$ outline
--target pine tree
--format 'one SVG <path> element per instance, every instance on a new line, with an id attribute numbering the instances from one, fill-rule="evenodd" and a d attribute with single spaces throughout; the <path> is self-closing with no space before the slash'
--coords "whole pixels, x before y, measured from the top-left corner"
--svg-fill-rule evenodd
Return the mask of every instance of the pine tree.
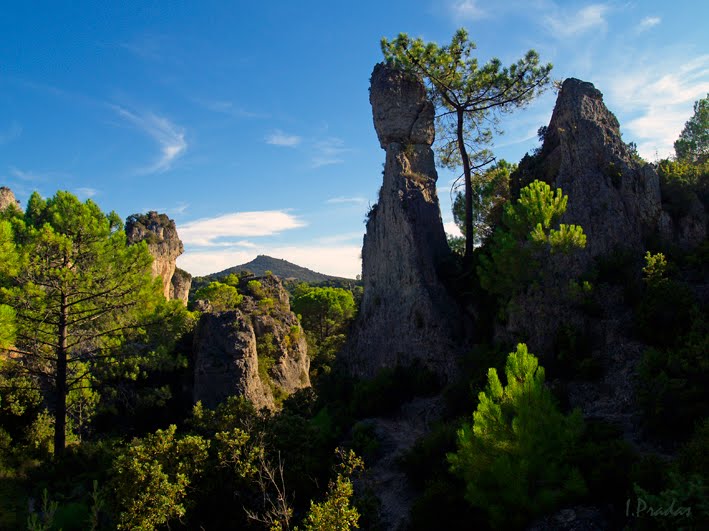
<path id="1" fill-rule="evenodd" d="M 137 335 L 144 333 L 152 313 L 163 300 L 158 282 L 151 278 L 150 267 L 152 259 L 144 243 L 128 246 L 121 222 L 115 213 L 103 214 L 97 205 L 90 200 L 82 203 L 69 192 L 60 192 L 45 202 L 36 192 L 30 197 L 24 219 L 17 220 L 15 239 L 20 264 L 12 278 L 12 286 L 3 290 L 3 302 L 13 307 L 17 328 L 16 343 L 11 350 L 22 359 L 26 369 L 39 378 L 40 383 L 51 388 L 51 402 L 54 410 L 54 451 L 62 454 L 66 443 L 67 398 L 71 392 L 89 386 L 91 375 L 102 365 L 113 363 L 125 356 L 137 353 Z M 129 338 L 135 340 L 131 347 L 126 344 Z"/>
<path id="2" fill-rule="evenodd" d="M 458 432 L 458 451 L 447 456 L 453 471 L 466 481 L 466 499 L 470 504 L 487 512 L 493 529 L 508 525 L 519 526 L 531 517 L 553 508 L 561 502 L 583 492 L 585 488 L 579 472 L 568 464 L 568 453 L 578 441 L 583 427 L 579 410 L 567 416 L 561 413 L 551 393 L 544 384 L 544 369 L 538 365 L 538 359 L 528 352 L 525 344 L 519 344 L 516 351 L 509 354 L 505 369 L 507 385 L 503 386 L 494 367 L 489 369 L 487 389 L 479 394 L 479 404 L 473 415 L 473 423 L 464 425 Z"/>
<path id="3" fill-rule="evenodd" d="M 465 186 L 465 257 L 471 259 L 475 234 L 473 217 L 474 201 L 472 173 L 495 159 L 484 146 L 490 144 L 497 115 L 525 106 L 548 85 L 552 64 L 540 65 L 538 53 L 530 49 L 522 59 L 505 68 L 497 57 L 481 66 L 473 55 L 476 46 L 468 37 L 467 31 L 461 27 L 454 35 L 449 45 L 439 46 L 435 43 L 425 43 L 421 38 L 413 40 L 403 33 L 391 41 L 382 38 L 381 47 L 386 60 L 422 78 L 428 86 L 430 97 L 439 110 L 437 118 L 438 151 L 442 164 L 452 169 L 462 166 Z"/>

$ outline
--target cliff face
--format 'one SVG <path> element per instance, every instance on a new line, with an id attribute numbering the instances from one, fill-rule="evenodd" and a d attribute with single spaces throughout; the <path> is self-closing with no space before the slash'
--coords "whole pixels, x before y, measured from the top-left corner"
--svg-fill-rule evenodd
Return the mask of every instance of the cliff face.
<path id="1" fill-rule="evenodd" d="M 183 245 L 178 235 L 174 221 L 164 214 L 159 214 L 153 210 L 145 214 L 134 214 L 126 220 L 126 234 L 129 243 L 136 243 L 145 240 L 153 257 L 152 272 L 154 277 L 161 276 L 163 283 L 163 293 L 167 299 L 180 298 L 186 303 L 185 293 L 189 291 L 189 285 L 191 281 L 189 274 L 183 275 L 177 282 L 177 286 L 173 287 L 172 283 L 176 268 L 176 259 L 184 250 Z"/>
<path id="2" fill-rule="evenodd" d="M 545 180 L 553 187 L 559 187 L 569 196 L 568 208 L 561 222 L 581 225 L 587 235 L 586 258 L 592 258 L 619 249 L 641 251 L 647 238 L 656 233 L 661 212 L 659 177 L 652 167 L 632 157 L 621 138 L 618 120 L 605 106 L 601 92 L 590 83 L 571 78 L 564 81 L 546 133 L 540 154 L 534 157 L 527 157 L 521 161 L 517 190 L 535 179 Z"/>
<path id="3" fill-rule="evenodd" d="M 194 349 L 195 361 L 193 398 L 212 408 L 233 394 L 243 396 L 254 402 L 255 407 L 274 409 L 278 399 L 310 385 L 309 374 L 310 361 L 307 352 L 305 336 L 296 316 L 290 310 L 288 295 L 277 276 L 257 278 L 258 284 L 249 284 L 255 277 L 243 279 L 238 289 L 245 297 L 237 310 L 217 313 L 209 311 L 209 301 L 201 301 L 200 306 L 204 310 L 195 332 Z"/>
<path id="4" fill-rule="evenodd" d="M 378 202 L 370 211 L 362 252 L 364 293 L 358 318 L 343 356 L 352 374 L 371 378 L 382 368 L 410 364 L 417 360 L 443 377 L 450 376 L 455 370 L 456 349 L 454 344 L 455 304 L 448 296 L 437 274 L 437 268 L 450 254 L 443 227 L 436 190 L 437 175 L 431 145 L 434 139 L 434 109 L 421 82 L 395 69 L 379 64 L 374 69 L 371 80 L 370 97 L 375 127 L 381 146 L 386 152 L 385 170 Z"/>
<path id="5" fill-rule="evenodd" d="M 4 187 L 0 187 L 0 211 L 3 211 L 9 207 L 14 207 L 20 210 L 20 205 L 19 201 L 15 198 L 14 194 L 9 188 L 2 186 Z"/>

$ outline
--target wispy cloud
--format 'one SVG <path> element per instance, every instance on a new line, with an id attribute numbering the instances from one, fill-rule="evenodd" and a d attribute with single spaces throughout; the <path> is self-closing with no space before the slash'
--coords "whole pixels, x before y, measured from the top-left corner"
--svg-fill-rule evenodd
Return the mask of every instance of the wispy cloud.
<path id="1" fill-rule="evenodd" d="M 355 197 L 350 197 L 338 196 L 340 197 L 335 197 L 325 200 L 326 204 L 349 204 L 347 203 L 356 204 L 362 204 L 366 203 L 367 199 L 363 197 L 359 196 Z"/>
<path id="2" fill-rule="evenodd" d="M 480 8 L 478 0 L 457 0 L 449 5 L 449 9 L 455 21 L 464 21 L 477 20 L 488 17 L 490 13 Z"/>
<path id="3" fill-rule="evenodd" d="M 86 187 L 79 187 L 74 190 L 75 195 L 80 199 L 84 200 L 95 196 L 98 194 L 98 190 L 94 188 Z"/>
<path id="4" fill-rule="evenodd" d="M 560 11 L 544 16 L 544 24 L 549 31 L 557 38 L 567 38 L 575 36 L 579 36 L 592 30 L 604 30 L 608 27 L 605 15 L 610 8 L 604 4 L 592 4 L 582 8 L 577 11 Z"/>
<path id="5" fill-rule="evenodd" d="M 277 129 L 268 135 L 265 140 L 267 144 L 279 146 L 290 147 L 294 147 L 300 144 L 302 140 L 300 136 L 288 134 L 282 131 Z"/>
<path id="6" fill-rule="evenodd" d="M 17 168 L 12 165 L 9 169 L 11 175 L 15 177 L 24 181 L 28 181 L 32 182 L 41 181 L 45 179 L 40 175 L 30 171 L 24 171 Z"/>
<path id="7" fill-rule="evenodd" d="M 635 57 L 630 64 L 620 65 L 619 69 L 607 72 L 600 85 L 605 87 L 609 101 L 635 116 L 621 125 L 631 134 L 628 140 L 636 141 L 640 155 L 650 160 L 654 159 L 656 152 L 661 158 L 670 155 L 673 149 L 673 143 L 679 135 L 685 123 L 691 116 L 693 102 L 705 96 L 709 91 L 709 53 L 684 62 L 679 62 L 676 57 L 668 57 L 660 63 L 656 57 L 649 57 L 641 60 Z M 657 72 L 666 72 L 658 78 Z"/>
<path id="8" fill-rule="evenodd" d="M 345 242 L 355 242 L 361 243 L 364 235 L 364 231 L 360 231 L 356 232 L 351 232 L 318 238 L 317 241 L 318 243 L 326 245 L 339 244 Z"/>
<path id="9" fill-rule="evenodd" d="M 204 246 L 218 246 L 233 245 L 237 238 L 274 235 L 283 231 L 302 227 L 307 224 L 297 217 L 285 211 L 279 210 L 267 211 L 237 212 L 210 218 L 205 218 L 184 224 L 179 229 L 179 235 L 185 245 Z"/>
<path id="10" fill-rule="evenodd" d="M 269 114 L 250 111 L 243 108 L 235 104 L 231 101 L 225 100 L 215 100 L 195 99 L 194 101 L 203 107 L 213 112 L 218 113 L 237 118 L 270 118 Z"/>
<path id="11" fill-rule="evenodd" d="M 352 150 L 346 147 L 342 139 L 334 137 L 323 139 L 314 143 L 314 153 L 311 160 L 311 167 L 316 168 L 328 165 L 343 163 L 344 161 L 341 155 Z"/>
<path id="12" fill-rule="evenodd" d="M 157 115 L 151 112 L 141 114 L 129 111 L 116 105 L 112 105 L 113 109 L 122 117 L 151 137 L 159 144 L 161 153 L 158 159 L 149 167 L 143 170 L 146 173 L 162 172 L 168 170 L 176 159 L 186 151 L 188 145 L 185 139 L 185 133 L 184 129 L 174 124 L 166 118 Z"/>
<path id="13" fill-rule="evenodd" d="M 130 40 L 118 44 L 119 47 L 128 51 L 141 59 L 155 61 L 161 60 L 169 48 L 166 37 L 162 35 L 149 33 L 146 33 L 136 36 Z"/>
<path id="14" fill-rule="evenodd" d="M 15 139 L 21 135 L 23 130 L 22 126 L 18 123 L 13 121 L 8 128 L 4 130 L 0 130 L 0 145 L 7 143 Z"/>
<path id="15" fill-rule="evenodd" d="M 638 33 L 649 29 L 661 23 L 661 18 L 654 16 L 649 16 L 644 18 L 643 18 L 637 27 Z"/>

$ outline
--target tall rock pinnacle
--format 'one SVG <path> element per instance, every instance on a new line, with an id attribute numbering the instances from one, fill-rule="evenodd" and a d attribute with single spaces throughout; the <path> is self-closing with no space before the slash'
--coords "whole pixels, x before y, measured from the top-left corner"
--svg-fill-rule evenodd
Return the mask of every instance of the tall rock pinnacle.
<path id="1" fill-rule="evenodd" d="M 438 267 L 450 254 L 441 218 L 436 189 L 437 176 L 431 145 L 434 139 L 434 109 L 421 82 L 417 79 L 389 66 L 377 64 L 372 74 L 370 93 L 374 124 L 381 146 L 386 152 L 385 170 L 378 202 L 370 211 L 362 252 L 364 293 L 359 316 L 343 356 L 350 372 L 358 376 L 372 377 L 381 369 L 418 362 L 445 378 L 455 371 L 456 352 L 453 329 L 457 324 L 455 303 L 450 299 L 437 274 Z"/>
<path id="2" fill-rule="evenodd" d="M 186 304 L 186 296 L 191 283 L 191 277 L 187 272 L 179 271 L 179 287 L 174 286 L 173 279 L 176 269 L 176 258 L 183 253 L 183 245 L 178 235 L 174 221 L 164 214 L 159 214 L 153 210 L 145 214 L 135 214 L 129 217 L 126 222 L 126 234 L 129 243 L 137 243 L 144 240 L 148 243 L 148 248 L 153 257 L 152 271 L 154 276 L 161 276 L 163 283 L 163 293 L 167 299 L 175 298 L 180 299 Z"/>
<path id="3" fill-rule="evenodd" d="M 659 179 L 652 166 L 632 157 L 621 137 L 619 124 L 615 116 L 605 106 L 602 93 L 590 83 L 572 78 L 564 80 L 551 118 L 540 154 L 535 157 L 526 157 L 520 164 L 520 188 L 535 179 L 544 180 L 554 187 L 558 187 L 569 196 L 568 207 L 562 221 L 581 225 L 587 235 L 586 257 L 593 257 L 606 254 L 616 249 L 639 251 L 644 248 L 644 240 L 656 231 L 661 211 Z"/>

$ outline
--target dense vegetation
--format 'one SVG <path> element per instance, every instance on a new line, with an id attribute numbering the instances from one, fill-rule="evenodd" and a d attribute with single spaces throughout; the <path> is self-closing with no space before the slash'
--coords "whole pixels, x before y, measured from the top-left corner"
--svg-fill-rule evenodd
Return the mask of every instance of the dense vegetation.
<path id="1" fill-rule="evenodd" d="M 337 361 L 363 294 L 357 284 L 317 285 L 294 281 L 289 287 L 291 306 L 306 333 L 313 386 L 280 398 L 277 410 L 258 410 L 244 397 L 232 396 L 212 410 L 190 400 L 193 330 L 200 311 L 224 312 L 239 309 L 270 314 L 278 302 L 267 286 L 272 273 L 229 272 L 197 283 L 188 308 L 163 298 L 160 280 L 151 278 L 147 244 L 128 245 L 121 221 L 89 200 L 83 203 L 65 191 L 45 200 L 33 193 L 24 212 L 11 207 L 0 214 L 0 529 L 224 529 L 317 530 L 382 529 L 367 470 L 389 450 L 382 447 L 372 419 L 394 422 L 413 399 L 437 397 L 442 405 L 435 423 L 396 464 L 417 493 L 411 511 L 410 529 L 520 529 L 565 507 L 593 507 L 608 528 L 699 529 L 709 526 L 709 377 L 707 307 L 698 287 L 706 286 L 707 242 L 689 250 L 659 244 L 641 257 L 619 252 L 600 259 L 587 271 L 563 270 L 587 243 L 583 227 L 559 223 L 569 201 L 565 193 L 538 180 L 511 194 L 514 165 L 501 161 L 484 171 L 465 175 L 473 199 L 459 195 L 453 213 L 475 248 L 442 273 L 455 299 L 476 308 L 476 343 L 461 361 L 460 377 L 442 387 L 434 374 L 419 366 L 385 368 L 372 380 L 352 379 Z M 570 408 L 570 386 L 605 386 L 593 338 L 561 312 L 550 348 L 538 351 L 496 333 L 525 297 L 541 296 L 538 300 L 562 306 L 592 325 L 625 320 L 629 336 L 617 338 L 638 347 L 637 397 L 642 445 L 630 444 L 618 425 Z M 702 99 L 676 145 L 676 157 L 657 163 L 665 209 L 678 220 L 698 202 L 707 207 L 707 99 Z M 453 66 L 468 68 L 432 90 L 470 89 L 479 75 L 505 80 L 514 73 L 496 64 L 473 70 L 466 35 L 458 33 L 450 47 L 440 49 L 403 37 L 384 45 L 387 57 L 434 74 L 451 53 L 459 54 Z M 536 90 L 549 72 L 529 55 L 515 67 L 532 76 L 518 89 Z M 265 339 L 259 345 L 259 369 L 268 370 L 270 347 Z M 640 501 L 662 513 L 632 515 Z M 509 105 L 526 102 L 526 93 Z"/>

